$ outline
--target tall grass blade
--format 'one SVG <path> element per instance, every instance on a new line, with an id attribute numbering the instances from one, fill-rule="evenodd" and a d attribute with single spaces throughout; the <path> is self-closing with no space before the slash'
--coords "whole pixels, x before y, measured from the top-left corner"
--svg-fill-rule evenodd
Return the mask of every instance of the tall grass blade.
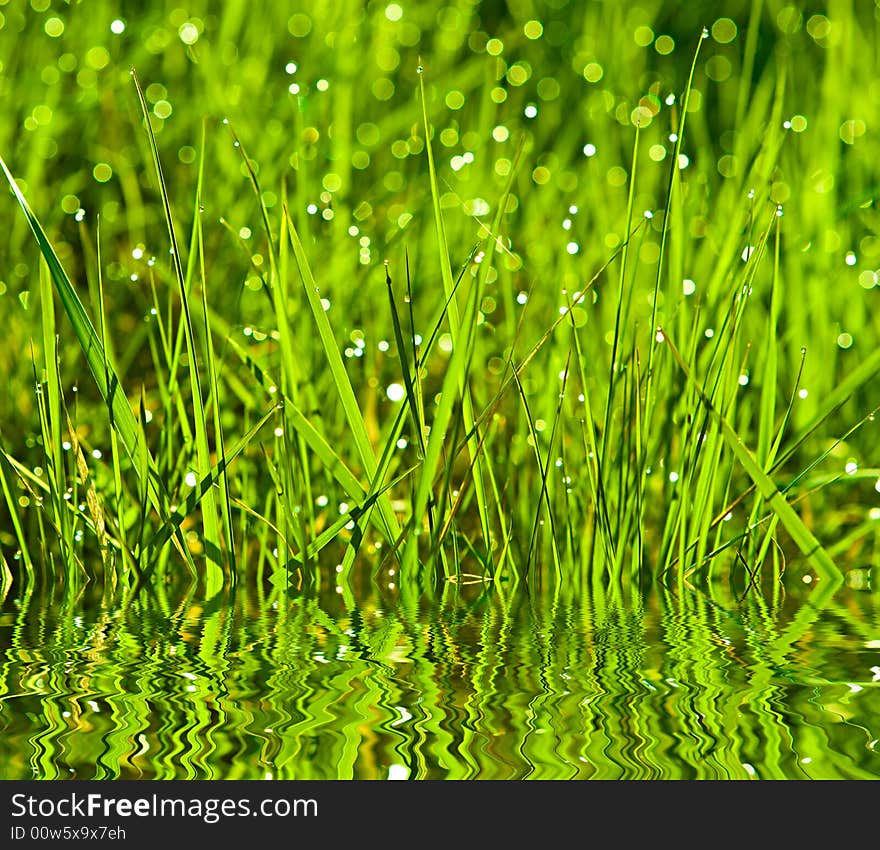
<path id="1" fill-rule="evenodd" d="M 197 455 L 199 479 L 203 479 L 209 474 L 211 467 L 205 407 L 198 364 L 199 360 L 189 303 L 187 278 L 184 272 L 168 193 L 156 139 L 151 125 L 150 112 L 136 73 L 132 67 L 131 73 L 141 107 L 157 177 L 172 253 L 173 265 L 178 284 L 178 293 L 183 313 L 182 320 L 187 345 L 192 398 L 192 408 Z M 213 490 L 204 493 L 201 509 L 205 537 L 207 593 L 211 596 L 222 587 L 224 582 L 224 571 L 222 567 L 220 531 L 216 503 Z M 201 194 L 201 183 L 204 168 L 200 167 L 197 195 L 197 205 Z M 205 344 L 210 348 L 210 335 Z"/>

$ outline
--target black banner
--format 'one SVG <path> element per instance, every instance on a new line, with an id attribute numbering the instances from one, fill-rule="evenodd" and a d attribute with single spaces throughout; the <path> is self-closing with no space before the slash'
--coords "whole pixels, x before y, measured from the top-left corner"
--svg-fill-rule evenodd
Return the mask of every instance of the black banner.
<path id="1" fill-rule="evenodd" d="M 822 810 L 814 804 L 807 819 L 802 818 L 805 800 L 821 801 L 828 816 L 820 819 L 833 829 L 834 796 L 853 802 L 874 789 L 864 783 L 776 782 L 772 794 L 762 793 L 754 782 L 694 783 L 661 782 L 429 781 L 420 782 L 296 781 L 178 781 L 143 782 L 11 781 L 0 783 L 0 847 L 26 847 L 36 842 L 78 846 L 156 847 L 158 841 L 175 848 L 190 840 L 233 842 L 282 841 L 288 847 L 310 839 L 332 848 L 342 841 L 358 841 L 367 846 L 454 843 L 459 846 L 480 846 L 486 841 L 512 840 L 511 846 L 524 846 L 530 834 L 564 846 L 572 839 L 584 846 L 613 841 L 654 840 L 664 834 L 675 837 L 676 846 L 702 846 L 718 837 L 720 829 L 727 838 L 759 836 L 762 843 L 778 837 L 789 842 L 809 826 L 812 835 Z M 846 832 L 859 826 L 846 817 Z M 750 829 L 741 818 L 748 811 Z M 779 819 L 783 810 L 795 815 Z"/>

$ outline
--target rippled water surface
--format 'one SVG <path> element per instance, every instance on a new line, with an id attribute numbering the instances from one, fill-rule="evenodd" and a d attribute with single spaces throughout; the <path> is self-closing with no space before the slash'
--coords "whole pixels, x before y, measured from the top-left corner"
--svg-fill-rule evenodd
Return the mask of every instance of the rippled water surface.
<path id="1" fill-rule="evenodd" d="M 738 599 L 686 589 L 639 594 L 564 590 L 536 592 L 490 590 L 480 586 L 456 588 L 406 604 L 385 589 L 366 592 L 357 608 L 333 593 L 304 596 L 240 588 L 205 605 L 198 597 L 145 590 L 128 603 L 90 594 L 8 593 L 0 617 L 0 778 L 229 778 L 328 779 L 449 778 L 879 778 L 880 767 L 880 624 L 876 594 L 844 587 L 826 600 L 817 588 Z"/>

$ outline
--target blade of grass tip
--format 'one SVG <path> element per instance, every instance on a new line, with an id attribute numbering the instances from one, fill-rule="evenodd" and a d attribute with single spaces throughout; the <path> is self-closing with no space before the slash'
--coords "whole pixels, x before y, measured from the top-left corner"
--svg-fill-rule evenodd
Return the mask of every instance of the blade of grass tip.
<path id="1" fill-rule="evenodd" d="M 763 470 L 741 438 L 708 398 L 669 337 L 660 327 L 659 333 L 667 344 L 673 357 L 689 382 L 693 384 L 706 408 L 716 420 L 728 445 L 756 486 L 760 495 L 777 516 L 807 560 L 813 565 L 819 575 L 836 586 L 843 582 L 843 575 L 817 539 L 800 518 L 773 481 Z"/>
<path id="2" fill-rule="evenodd" d="M 453 349 L 459 345 L 462 332 L 460 315 L 457 302 L 452 296 L 454 283 L 440 201 L 439 183 L 432 150 L 430 126 L 428 120 L 424 84 L 423 65 L 419 57 L 418 70 L 420 95 L 425 136 L 425 148 L 427 153 L 430 183 L 440 264 L 441 276 L 445 298 L 450 302 L 448 312 Z M 479 462 L 474 466 L 475 479 L 474 483 L 483 536 L 487 547 L 491 547 L 491 532 L 486 495 L 482 475 L 483 463 Z M 475 433 L 469 445 L 469 452 L 472 457 L 479 438 L 474 430 L 475 420 L 471 396 L 468 386 L 462 382 L 458 388 L 461 396 L 465 430 Z M 488 256 L 485 274 L 487 276 L 491 258 Z M 470 337 L 470 329 L 465 329 L 465 333 Z M 472 321 L 476 321 L 476 314 Z"/>
<path id="3" fill-rule="evenodd" d="M 198 478 L 203 479 L 210 474 L 211 465 L 205 409 L 198 363 L 198 353 L 189 303 L 187 278 L 183 269 L 170 202 L 157 143 L 152 128 L 149 110 L 134 67 L 131 73 L 142 111 L 151 151 L 171 247 L 173 265 L 178 284 L 178 291 L 183 315 L 182 319 L 188 354 L 198 471 Z M 216 503 L 213 490 L 209 489 L 203 493 L 201 508 L 205 539 L 206 565 L 206 592 L 211 597 L 223 587 L 225 576 L 222 562 L 220 532 Z M 203 170 L 200 166 L 196 196 L 198 205 L 201 194 Z M 205 343 L 210 347 L 210 339 Z"/>
<path id="4" fill-rule="evenodd" d="M 377 465 L 365 424 L 346 370 L 309 263 L 288 208 L 284 207 L 284 214 L 287 220 L 289 237 L 300 276 L 313 317 L 318 330 L 327 363 L 362 465 L 368 478 L 372 480 L 375 476 Z M 390 497 L 386 492 L 377 505 L 386 528 L 386 537 L 389 543 L 393 543 L 399 535 L 400 527 L 391 504 Z"/>
<path id="5" fill-rule="evenodd" d="M 419 410 L 409 364 L 409 355 L 405 342 L 394 296 L 392 280 L 390 276 L 389 261 L 385 259 L 384 266 L 386 283 L 395 341 L 401 366 L 408 407 L 411 415 L 420 453 L 424 457 L 424 439 Z"/>

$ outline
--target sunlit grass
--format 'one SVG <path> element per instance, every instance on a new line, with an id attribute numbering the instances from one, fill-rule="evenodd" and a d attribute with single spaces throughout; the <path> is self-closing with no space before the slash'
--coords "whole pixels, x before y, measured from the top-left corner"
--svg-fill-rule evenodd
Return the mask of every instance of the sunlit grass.
<path id="1" fill-rule="evenodd" d="M 699 583 L 724 578 L 751 588 L 780 579 L 789 564 L 833 590 L 849 568 L 876 555 L 874 421 L 880 364 L 873 300 L 880 254 L 871 172 L 875 146 L 864 116 L 874 91 L 874 54 L 858 18 L 741 5 L 704 18 L 601 3 L 546 8 L 529 19 L 384 3 L 341 18 L 322 7 L 259 23 L 235 2 L 212 14 L 155 11 L 130 21 L 99 2 L 90 25 L 46 11 L 8 12 L 0 36 L 31 46 L 27 68 L 11 53 L 4 72 L 18 80 L 0 141 L 10 195 L 0 288 L 8 392 L 0 398 L 0 549 L 10 570 L 28 578 L 105 579 L 129 587 L 188 574 L 209 593 L 253 575 L 283 586 L 332 586 L 351 603 L 356 568 L 407 594 L 446 581 L 596 584 Z"/>

